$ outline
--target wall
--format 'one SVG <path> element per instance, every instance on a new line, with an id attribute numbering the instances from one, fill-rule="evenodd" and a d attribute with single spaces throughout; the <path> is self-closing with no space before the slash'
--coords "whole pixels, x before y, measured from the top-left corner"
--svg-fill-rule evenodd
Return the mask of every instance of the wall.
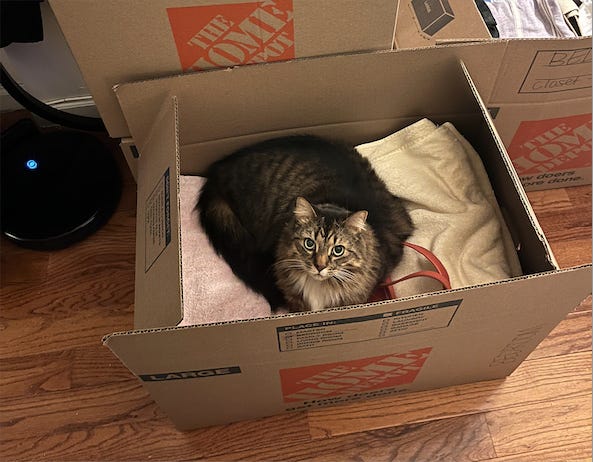
<path id="1" fill-rule="evenodd" d="M 0 60 L 10 74 L 27 92 L 58 109 L 70 112 L 92 116 L 96 116 L 97 112 L 90 94 L 50 7 L 46 2 L 42 2 L 41 6 L 44 31 L 44 41 L 36 43 L 14 43 L 0 50 Z M 21 108 L 7 93 L 4 89 L 0 87 L 0 110 L 7 111 Z"/>

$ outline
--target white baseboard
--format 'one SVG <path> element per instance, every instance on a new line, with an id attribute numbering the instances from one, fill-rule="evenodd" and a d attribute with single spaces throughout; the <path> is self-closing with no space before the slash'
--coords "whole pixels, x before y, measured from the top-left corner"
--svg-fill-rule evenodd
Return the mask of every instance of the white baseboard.
<path id="1" fill-rule="evenodd" d="M 78 115 L 92 117 L 100 117 L 91 95 L 87 96 L 73 97 L 56 100 L 44 101 L 48 105 L 56 109 Z M 23 109 L 23 107 L 16 101 L 0 86 L 0 112 L 8 112 Z M 50 126 L 56 124 L 36 116 L 35 119 L 40 126 Z"/>

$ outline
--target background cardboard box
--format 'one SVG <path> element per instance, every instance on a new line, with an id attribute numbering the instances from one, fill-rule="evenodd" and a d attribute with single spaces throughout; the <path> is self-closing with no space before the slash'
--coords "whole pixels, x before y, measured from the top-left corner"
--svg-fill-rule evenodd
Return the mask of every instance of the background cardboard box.
<path id="1" fill-rule="evenodd" d="M 591 38 L 577 39 L 530 41 L 514 41 L 510 43 L 507 55 L 500 70 L 496 85 L 488 100 L 488 105 L 495 114 L 495 124 L 519 174 L 527 190 L 544 189 L 591 183 L 592 126 L 591 111 Z"/>
<path id="2" fill-rule="evenodd" d="M 143 79 L 207 69 L 347 52 L 390 49 L 392 45 L 397 4 L 395 0 L 325 0 L 321 2 L 313 0 L 108 0 L 51 0 L 51 6 L 110 134 L 113 138 L 124 138 L 130 135 L 112 90 L 115 84 Z"/>
<path id="3" fill-rule="evenodd" d="M 509 44 L 497 71 L 495 86 L 490 91 L 481 86 L 482 95 L 494 116 L 496 126 L 527 191 L 591 183 L 591 37 L 562 39 L 501 39 Z M 403 0 L 399 2 L 394 41 L 395 49 L 404 49 L 474 41 L 491 41 L 491 36 L 474 2 L 451 0 L 420 2 L 413 0 Z M 479 88 L 482 80 L 482 71 L 491 72 L 486 62 L 493 58 L 486 48 L 482 68 L 470 67 Z M 436 29 L 428 33 L 423 25 L 429 21 L 430 14 L 438 18 L 431 26 Z"/>
<path id="4" fill-rule="evenodd" d="M 399 0 L 394 38 L 394 49 L 407 49 L 438 45 L 436 44 L 452 40 L 471 41 L 488 40 L 492 38 L 476 6 L 474 1 L 460 0 Z"/>
<path id="5" fill-rule="evenodd" d="M 478 46 L 326 57 L 192 74 L 121 85 L 115 90 L 139 150 L 138 170 L 137 253 L 135 331 L 111 334 L 103 341 L 141 381 L 176 426 L 183 429 L 378 396 L 503 377 L 510 374 L 567 313 L 590 292 L 590 266 L 559 271 L 545 239 L 478 92 L 458 55 L 461 49 L 468 60 L 476 59 L 483 50 Z M 525 276 L 489 284 L 347 308 L 212 325 L 176 327 L 184 313 L 180 260 L 178 175 L 202 173 L 212 161 L 252 142 L 285 134 L 309 132 L 359 143 L 379 138 L 427 116 L 437 123 L 451 121 L 479 152 L 515 239 Z M 163 219 L 169 236 L 156 253 L 145 249 L 147 211 Z M 156 207 L 152 198 L 155 188 L 163 187 L 165 201 Z M 240 106 L 228 88 L 243 88 Z M 397 334 L 381 335 L 383 324 L 389 324 Z"/>

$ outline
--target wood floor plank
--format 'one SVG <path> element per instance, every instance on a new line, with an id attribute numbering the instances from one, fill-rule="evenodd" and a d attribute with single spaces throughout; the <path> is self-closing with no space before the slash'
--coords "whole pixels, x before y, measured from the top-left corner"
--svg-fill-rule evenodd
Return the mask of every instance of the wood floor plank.
<path id="1" fill-rule="evenodd" d="M 544 214 L 537 214 L 537 216 L 545 235 L 549 241 L 570 241 L 590 238 L 591 234 L 591 216 L 590 211 L 584 210 L 584 207 L 580 208 L 566 210 L 561 213 L 548 215 Z"/>
<path id="2" fill-rule="evenodd" d="M 486 413 L 486 419 L 492 438 L 497 456 L 508 456 L 556 448 L 558 446 L 590 444 L 592 427 L 591 422 L 591 399 L 584 399 L 574 396 L 528 405 L 518 405 L 507 409 Z"/>
<path id="3" fill-rule="evenodd" d="M 577 311 L 568 315 L 566 319 L 559 324 L 540 344 L 529 356 L 526 360 L 531 360 L 540 358 L 558 356 L 579 352 L 590 351 L 592 339 L 591 332 L 591 311 Z"/>
<path id="4" fill-rule="evenodd" d="M 530 192 L 528 196 L 560 267 L 564 268 L 591 263 L 591 255 L 592 249 L 591 242 L 591 186 L 583 186 L 579 187 Z"/>
<path id="5" fill-rule="evenodd" d="M 572 206 L 572 202 L 567 189 L 563 188 L 546 190 L 529 192 L 527 193 L 530 203 L 539 216 L 561 213 Z"/>
<path id="6" fill-rule="evenodd" d="M 567 268 L 581 265 L 591 263 L 592 243 L 590 235 L 581 239 L 577 239 L 564 241 L 551 242 L 552 251 L 558 263 L 561 268 Z"/>
<path id="7" fill-rule="evenodd" d="M 18 321 L 47 319 L 54 320 L 71 318 L 77 314 L 89 313 L 86 317 L 92 317 L 88 310 L 97 310 L 93 315 L 106 317 L 119 312 L 129 312 L 133 302 L 133 285 L 126 279 L 126 275 L 116 271 L 110 272 L 104 271 L 96 273 L 94 277 L 86 280 L 81 279 L 72 279 L 47 282 L 33 290 L 29 290 L 21 285 L 11 285 L 3 289 L 1 300 L 2 305 L 7 307 L 0 312 L 0 318 L 4 321 L 13 320 Z"/>
<path id="8" fill-rule="evenodd" d="M 122 195 L 119 203 L 117 209 L 119 212 L 126 211 L 135 212 L 137 203 L 136 196 L 137 187 L 136 183 L 132 180 L 133 181 L 124 182 L 122 189 Z"/>
<path id="9" fill-rule="evenodd" d="M 41 354 L 30 356 L 22 356 L 8 359 L 4 358 L 0 362 L 0 397 L 4 398 L 11 397 L 18 397 L 22 398 L 40 393 L 61 390 L 69 390 L 72 386 L 72 378 L 71 369 L 73 358 L 73 351 L 69 350 L 46 354 Z"/>
<path id="10" fill-rule="evenodd" d="M 305 444 L 309 439 L 305 413 L 288 413 L 267 418 L 196 430 L 189 432 L 180 432 L 173 427 L 168 419 L 160 416 L 142 420 L 128 419 L 116 419 L 112 422 L 99 425 L 90 424 L 35 433 L 28 432 L 27 437 L 4 442 L 0 447 L 0 460 L 52 460 L 67 461 L 116 460 L 120 461 L 177 460 L 196 460 L 206 458 L 211 461 L 216 455 L 228 458 L 225 454 L 241 451 L 257 453 L 271 447 L 276 449 L 277 453 L 281 453 L 280 447 Z M 482 430 L 486 428 L 484 423 Z"/>
<path id="11" fill-rule="evenodd" d="M 573 396 L 583 400 L 591 399 L 591 351 L 563 355 L 561 362 L 554 357 L 538 359 L 524 362 L 514 373 L 505 380 L 482 382 L 396 396 L 373 399 L 362 403 L 358 402 L 322 409 L 309 411 L 309 419 L 311 435 L 315 439 L 407 424 L 473 414 L 512 407 L 518 404 L 544 403 L 549 400 Z"/>
<path id="12" fill-rule="evenodd" d="M 484 460 L 479 462 L 591 462 L 591 452 L 592 450 L 590 441 L 572 443 L 569 445 L 541 450 L 532 451 Z"/>
<path id="13" fill-rule="evenodd" d="M 258 449 L 246 448 L 239 452 L 229 453 L 219 457 L 214 457 L 208 460 L 235 461 L 297 461 L 332 462 L 336 461 L 377 462 L 399 461 L 403 462 L 426 461 L 454 461 L 459 462 L 480 460 L 491 457 L 494 453 L 491 440 L 482 415 L 471 415 L 427 423 L 388 428 L 367 432 L 363 432 L 280 447 L 275 446 Z"/>
<path id="14" fill-rule="evenodd" d="M 0 401 L 0 441 L 8 441 L 21 439 L 27 436 L 49 433 L 62 433 L 103 424 L 117 422 L 122 423 L 140 421 L 139 414 L 146 419 L 163 416 L 136 378 L 127 382 L 121 382 L 100 386 L 32 395 L 25 400 L 18 398 L 3 397 Z"/>
<path id="15" fill-rule="evenodd" d="M 592 185 L 584 185 L 586 186 L 566 188 L 564 190 L 569 198 L 571 203 L 571 207 L 576 207 L 583 206 L 590 209 L 592 200 Z"/>
<path id="16" fill-rule="evenodd" d="M 592 185 L 584 185 L 567 188 L 561 188 L 528 192 L 527 195 L 532 206 L 538 217 L 549 215 L 563 214 L 568 211 L 571 211 L 579 207 L 590 207 L 592 196 Z"/>
<path id="17" fill-rule="evenodd" d="M 586 311 L 591 312 L 592 310 L 592 297 L 590 294 L 587 298 L 576 307 L 575 306 L 574 312 L 579 312 Z"/>
<path id="18" fill-rule="evenodd" d="M 3 308 L 0 314 L 1 318 L 22 320 L 29 316 L 36 318 L 48 316 L 52 319 L 69 317 L 74 313 L 83 312 L 90 307 L 104 307 L 112 311 L 128 307 L 133 303 L 134 291 L 134 255 L 133 236 L 134 218 L 128 213 L 120 213 L 102 230 L 87 240 L 68 249 L 50 253 L 48 268 L 48 277 L 45 282 L 32 288 L 28 285 L 18 284 L 6 285 L 0 292 L 0 304 Z"/>
<path id="19" fill-rule="evenodd" d="M 2 248 L 0 255 L 0 288 L 10 284 L 30 284 L 42 282 L 46 280 L 50 253 L 21 248 L 12 243 L 5 238 L 1 238 L 0 245 Z"/>
<path id="20" fill-rule="evenodd" d="M 528 193 L 529 199 L 546 236 L 549 241 L 591 240 L 591 185 L 580 187 L 542 191 Z"/>
<path id="21" fill-rule="evenodd" d="M 1 289 L 0 302 L 3 308 L 0 314 L 4 341 L 0 345 L 0 357 L 6 358 L 61 351 L 88 345 L 99 345 L 104 335 L 132 327 L 134 291 L 134 258 L 133 234 L 135 219 L 132 212 L 118 212 L 105 227 L 87 240 L 64 250 L 50 253 L 47 281 L 33 287 L 21 284 L 9 284 Z"/>
<path id="22" fill-rule="evenodd" d="M 103 336 L 116 331 L 132 328 L 131 306 L 125 310 L 111 310 L 103 307 L 93 308 L 85 306 L 67 318 L 52 319 L 49 316 L 45 317 L 4 320 L 3 340 L 0 344 L 0 359 L 15 358 L 25 355 L 33 355 L 39 353 L 57 352 L 82 346 L 99 345 Z M 99 286 L 93 285 L 94 289 Z"/>
<path id="23" fill-rule="evenodd" d="M 89 346 L 74 349 L 71 367 L 71 375 L 72 387 L 76 388 L 90 386 L 95 386 L 131 380 L 134 376 L 114 355 L 109 349 L 101 344 L 97 343 Z"/>

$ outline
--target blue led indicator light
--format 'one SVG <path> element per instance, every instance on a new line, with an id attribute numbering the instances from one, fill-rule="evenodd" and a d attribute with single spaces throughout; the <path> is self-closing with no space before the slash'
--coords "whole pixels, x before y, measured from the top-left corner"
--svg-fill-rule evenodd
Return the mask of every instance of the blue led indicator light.
<path id="1" fill-rule="evenodd" d="M 26 167 L 30 170 L 34 170 L 38 168 L 38 164 L 36 160 L 31 159 L 26 162 Z"/>

